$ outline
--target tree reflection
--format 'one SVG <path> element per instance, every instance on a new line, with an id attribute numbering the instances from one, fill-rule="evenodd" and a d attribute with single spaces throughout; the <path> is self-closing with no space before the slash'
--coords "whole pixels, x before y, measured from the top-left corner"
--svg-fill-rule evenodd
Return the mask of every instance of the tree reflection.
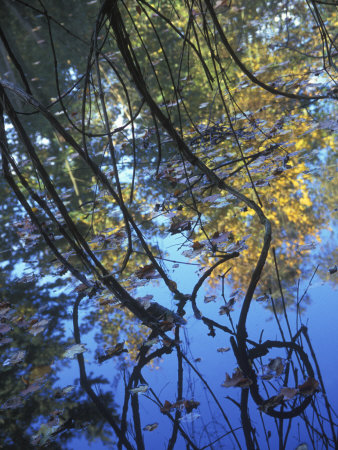
<path id="1" fill-rule="evenodd" d="M 335 122 L 318 120 L 337 96 L 333 82 L 335 42 L 322 17 L 332 18 L 331 8 L 313 1 L 296 8 L 271 1 L 274 14 L 265 13 L 265 33 L 253 27 L 263 2 L 248 7 L 222 2 L 173 2 L 157 7 L 143 0 L 136 3 L 105 0 L 96 13 L 92 34 L 83 9 L 75 2 L 67 6 L 18 1 L 11 2 L 8 29 L 13 32 L 19 22 L 29 29 L 38 46 L 28 50 L 19 33 L 10 37 L 0 29 L 6 76 L 0 80 L 0 94 L 2 171 L 7 193 L 5 220 L 14 223 L 21 246 L 16 243 L 7 225 L 4 235 L 11 235 L 14 251 L 8 258 L 7 271 L 12 277 L 23 257 L 55 281 L 40 290 L 38 283 L 26 288 L 33 301 L 12 299 L 25 319 L 13 316 L 6 300 L 1 306 L 1 342 L 8 353 L 4 362 L 3 421 L 9 432 L 3 439 L 8 448 L 49 446 L 57 438 L 56 448 L 75 437 L 82 422 L 87 422 L 87 440 L 98 436 L 110 446 L 108 426 L 113 430 L 117 448 L 147 448 L 146 434 L 157 430 L 156 417 L 166 418 L 161 445 L 199 449 L 226 446 L 256 448 L 275 446 L 286 449 L 298 427 L 315 448 L 319 441 L 327 448 L 336 446 L 335 421 L 307 328 L 301 324 L 300 315 L 306 294 L 292 293 L 313 242 L 330 221 L 306 177 L 310 164 L 303 156 L 312 149 L 334 148 L 331 134 L 324 130 L 336 128 Z M 205 366 L 200 370 L 188 335 L 189 320 L 198 324 L 199 344 L 205 332 L 205 344 L 213 351 L 212 339 L 230 340 L 233 362 L 220 389 L 239 389 L 240 400 L 228 395 L 226 409 L 214 373 Z M 272 311 L 279 339 L 253 340 L 247 325 L 256 297 L 265 300 Z M 94 331 L 102 352 L 95 355 L 98 363 L 120 361 L 114 381 L 88 374 L 81 335 Z M 77 356 L 81 386 L 89 398 L 54 387 L 59 369 L 51 366 L 56 355 L 66 368 L 66 358 Z M 174 398 L 163 397 L 160 387 L 147 382 L 149 366 L 156 367 L 158 358 L 168 368 L 167 381 L 176 385 Z M 74 344 L 66 351 L 60 323 L 70 305 L 72 309 Z M 195 282 L 173 277 L 171 265 L 196 265 L 199 271 Z M 36 88 L 28 65 L 32 55 L 42 61 L 41 78 L 48 71 L 54 74 Z M 201 301 L 201 292 L 208 283 L 221 299 L 220 318 L 206 305 L 215 299 L 210 296 Z M 47 291 L 54 285 L 72 285 L 72 295 L 60 295 L 53 309 Z M 146 401 L 152 404 L 155 422 L 144 424 L 142 409 Z M 86 63 L 72 45 L 60 43 L 65 36 L 72 36 L 87 55 Z M 176 260 L 162 242 L 170 236 L 183 260 Z M 286 48 L 292 53 L 286 65 L 283 53 L 274 54 L 268 36 L 276 40 L 276 48 Z M 289 324 L 290 305 L 296 304 L 296 330 Z M 318 28 L 321 47 L 312 42 L 312 27 Z M 323 198 L 330 206 L 329 185 L 322 183 Z M 86 299 L 86 318 L 79 320 L 79 306 Z M 40 306 L 47 299 L 48 319 L 42 319 Z M 233 35 L 231 30 L 240 23 L 245 36 Z M 236 291 L 228 297 L 224 285 L 229 281 Z M 174 310 L 163 300 L 165 296 L 178 302 Z M 29 441 L 30 426 L 41 426 Z M 153 298 L 156 282 L 163 298 Z M 70 29 L 75 12 L 78 16 L 75 30 Z M 16 423 L 12 411 L 21 411 Z M 47 382 L 41 374 L 51 371 Z M 16 386 L 20 377 L 26 388 Z M 308 38 L 312 44 L 303 52 Z M 231 349 L 219 347 L 219 354 Z M 301 66 L 310 59 L 312 66 Z M 68 16 L 66 24 L 58 18 Z M 326 101 L 321 110 L 317 102 Z M 124 384 L 123 394 L 116 388 Z M 304 21 L 300 34 L 297 25 Z"/>

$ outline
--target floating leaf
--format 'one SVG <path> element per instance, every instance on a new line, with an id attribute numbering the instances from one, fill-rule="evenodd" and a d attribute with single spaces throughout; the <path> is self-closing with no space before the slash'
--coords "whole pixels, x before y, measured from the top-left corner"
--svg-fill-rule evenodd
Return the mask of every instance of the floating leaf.
<path id="1" fill-rule="evenodd" d="M 302 395 L 307 396 L 314 394 L 317 390 L 319 385 L 319 383 L 316 379 L 312 377 L 308 377 L 308 378 L 303 384 L 298 386 L 299 393 Z"/>
<path id="2" fill-rule="evenodd" d="M 233 308 L 232 307 L 234 303 L 234 299 L 230 299 L 228 303 L 227 301 L 224 306 L 223 304 L 220 308 L 219 313 L 221 315 L 225 315 L 223 314 L 229 315 L 232 310 L 233 312 Z"/>
<path id="3" fill-rule="evenodd" d="M 209 296 L 205 296 L 204 299 L 204 303 L 216 302 L 215 301 L 216 297 L 215 295 L 211 295 Z"/>
<path id="4" fill-rule="evenodd" d="M 69 385 L 61 389 L 57 389 L 54 395 L 54 397 L 58 399 L 62 398 L 75 389 L 75 386 L 73 385 Z"/>
<path id="5" fill-rule="evenodd" d="M 328 129 L 332 131 L 338 131 L 338 120 L 336 119 L 327 119 L 325 120 L 320 122 L 319 125 L 320 128 L 324 128 Z"/>
<path id="6" fill-rule="evenodd" d="M 282 374 L 284 370 L 284 359 L 280 357 L 276 357 L 276 358 L 270 360 L 269 364 L 268 365 L 269 370 L 276 373 L 276 376 L 278 376 Z"/>
<path id="7" fill-rule="evenodd" d="M 63 419 L 59 417 L 61 411 L 55 410 L 57 411 L 53 411 L 51 419 L 48 423 L 41 424 L 41 425 L 37 433 L 33 436 L 32 441 L 33 446 L 43 447 L 44 446 L 59 433 L 65 429 L 65 423 Z"/>
<path id="8" fill-rule="evenodd" d="M 28 331 L 29 331 L 29 333 L 35 336 L 43 331 L 48 323 L 49 323 L 49 320 L 47 319 L 43 319 L 38 322 L 33 324 Z"/>
<path id="9" fill-rule="evenodd" d="M 69 385 L 65 387 L 60 391 L 65 395 L 66 395 L 71 392 L 71 391 L 75 389 L 75 386 L 73 385 Z"/>
<path id="10" fill-rule="evenodd" d="M 0 302 L 0 316 L 1 318 L 5 317 L 8 312 L 9 312 L 11 308 L 11 304 L 7 302 Z"/>
<path id="11" fill-rule="evenodd" d="M 184 402 L 184 406 L 188 414 L 189 413 L 194 409 L 197 408 L 200 404 L 201 403 L 193 400 L 185 400 Z"/>
<path id="12" fill-rule="evenodd" d="M 276 357 L 276 358 L 270 360 L 269 364 L 263 366 L 262 371 L 262 376 L 261 374 L 262 379 L 267 380 L 271 379 L 271 378 L 279 376 L 283 373 L 284 369 L 284 359 L 280 357 Z"/>
<path id="13" fill-rule="evenodd" d="M 0 323 L 0 335 L 4 335 L 5 334 L 11 330 L 11 326 L 9 324 L 5 323 Z"/>
<path id="14" fill-rule="evenodd" d="M 136 277 L 140 279 L 155 279 L 160 277 L 160 275 L 156 270 L 154 265 L 153 264 L 149 264 L 139 269 L 135 272 Z"/>
<path id="15" fill-rule="evenodd" d="M 197 241 L 196 240 L 193 244 L 192 248 L 195 252 L 196 251 L 201 249 L 206 245 Z"/>
<path id="16" fill-rule="evenodd" d="M 284 399 L 289 400 L 295 397 L 297 394 L 299 390 L 297 388 L 293 388 L 285 387 L 281 389 L 280 394 L 283 395 Z"/>
<path id="17" fill-rule="evenodd" d="M 194 421 L 201 416 L 197 413 L 190 413 L 180 418 L 179 419 L 180 422 L 190 423 Z"/>
<path id="18" fill-rule="evenodd" d="M 148 309 L 151 303 L 152 298 L 153 300 L 153 295 L 145 295 L 147 296 L 137 298 L 138 302 L 139 300 L 140 302 L 145 309 Z"/>
<path id="19" fill-rule="evenodd" d="M 221 353 L 228 352 L 230 349 L 230 347 L 220 347 L 222 348 L 217 348 L 217 352 Z"/>
<path id="20" fill-rule="evenodd" d="M 76 356 L 77 355 L 87 351 L 85 344 L 75 344 L 70 347 L 64 352 L 63 357 L 66 358 L 74 359 Z"/>
<path id="21" fill-rule="evenodd" d="M 218 0 L 215 5 L 214 8 L 215 9 L 223 7 L 227 7 L 228 5 L 228 0 Z"/>
<path id="22" fill-rule="evenodd" d="M 264 411 L 262 412 L 267 412 L 269 409 L 279 405 L 282 403 L 284 398 L 282 394 L 278 394 L 278 395 L 270 397 L 270 398 L 265 401 L 264 401 L 262 405 L 260 405 L 259 410 Z"/>
<path id="23" fill-rule="evenodd" d="M 245 243 L 245 238 L 241 240 L 240 240 L 235 243 L 232 243 L 227 247 L 222 250 L 227 253 L 239 252 L 243 250 L 248 249 L 248 247 Z"/>
<path id="24" fill-rule="evenodd" d="M 41 387 L 41 385 L 39 384 L 31 384 L 24 390 L 20 392 L 20 395 L 24 397 L 40 389 Z"/>
<path id="25" fill-rule="evenodd" d="M 18 397 L 14 397 L 9 399 L 5 402 L 5 403 L 1 405 L 0 409 L 3 410 L 11 409 L 15 409 L 23 406 L 22 398 Z"/>
<path id="26" fill-rule="evenodd" d="M 226 243 L 226 241 L 233 239 L 233 235 L 232 232 L 226 231 L 228 232 L 224 232 L 218 233 L 220 232 L 215 232 L 211 239 L 211 242 L 219 247 L 222 247 L 222 244 Z"/>
<path id="27" fill-rule="evenodd" d="M 129 392 L 133 394 L 135 394 L 144 393 L 148 391 L 149 387 L 148 385 L 139 385 L 138 387 L 130 389 Z"/>
<path id="28" fill-rule="evenodd" d="M 14 340 L 11 338 L 2 338 L 4 339 L 0 339 L 0 346 L 3 345 L 7 344 L 12 342 Z"/>
<path id="29" fill-rule="evenodd" d="M 177 400 L 174 404 L 166 400 L 163 406 L 160 410 L 163 413 L 168 413 L 173 409 L 181 410 L 186 409 L 187 413 L 189 413 L 200 405 L 200 403 L 194 400 L 190 400 L 180 399 L 181 400 Z"/>
<path id="30" fill-rule="evenodd" d="M 19 363 L 23 361 L 25 357 L 26 352 L 22 350 L 20 350 L 12 355 L 10 358 L 6 359 L 4 363 L 3 362 L 3 366 L 7 366 L 7 365 L 11 366 Z"/>
<path id="31" fill-rule="evenodd" d="M 162 414 L 163 413 L 169 413 L 172 408 L 173 408 L 172 404 L 168 401 L 166 400 L 160 410 Z"/>
<path id="32" fill-rule="evenodd" d="M 255 299 L 257 302 L 266 301 L 270 299 L 269 295 L 265 294 L 261 296 L 260 296 Z"/>
<path id="33" fill-rule="evenodd" d="M 191 230 L 191 222 L 189 221 L 181 221 L 183 222 L 174 221 L 171 225 L 168 231 L 172 234 L 176 234 L 182 232 L 182 231 Z"/>
<path id="34" fill-rule="evenodd" d="M 46 377 L 52 371 L 51 366 L 46 365 L 44 366 L 38 366 L 33 368 L 30 373 L 30 379 L 35 381 L 39 381 L 38 380 Z"/>
<path id="35" fill-rule="evenodd" d="M 144 427 L 143 430 L 146 431 L 151 431 L 155 430 L 158 426 L 160 424 L 156 423 L 152 423 L 154 424 L 149 424 Z"/>
<path id="36" fill-rule="evenodd" d="M 316 248 L 316 244 L 317 243 L 313 242 L 309 244 L 299 245 L 297 243 L 296 250 L 298 252 L 300 252 L 314 249 Z"/>
<path id="37" fill-rule="evenodd" d="M 102 355 L 98 356 L 98 362 L 101 363 L 113 357 L 114 356 L 118 356 L 125 352 L 128 352 L 128 350 L 124 348 L 125 341 L 119 343 L 113 347 L 111 347 L 105 350 L 105 353 Z"/>
<path id="38" fill-rule="evenodd" d="M 73 292 L 83 292 L 87 290 L 88 289 L 90 288 L 86 285 L 87 284 L 82 283 L 80 284 L 75 288 Z"/>
<path id="39" fill-rule="evenodd" d="M 240 368 L 237 368 L 231 378 L 226 372 L 226 379 L 224 383 L 221 385 L 224 387 L 238 387 L 245 388 L 251 385 L 252 384 L 252 380 L 244 376 L 244 375 Z"/>
<path id="40" fill-rule="evenodd" d="M 297 446 L 295 450 L 308 450 L 308 445 L 305 443 L 301 443 L 301 444 Z"/>
<path id="41" fill-rule="evenodd" d="M 153 345 L 157 344 L 159 341 L 158 337 L 155 338 L 150 340 L 145 341 L 143 345 L 147 347 L 151 347 Z"/>
<path id="42" fill-rule="evenodd" d="M 220 199 L 223 197 L 219 194 L 213 194 L 215 195 L 208 196 L 202 199 L 202 203 L 206 203 L 208 202 L 212 203 L 219 199 Z"/>
<path id="43" fill-rule="evenodd" d="M 185 319 L 174 312 L 156 302 L 152 302 L 147 309 L 147 312 L 155 319 L 160 322 L 161 327 L 168 327 L 172 328 L 174 324 L 184 325 L 188 322 Z"/>

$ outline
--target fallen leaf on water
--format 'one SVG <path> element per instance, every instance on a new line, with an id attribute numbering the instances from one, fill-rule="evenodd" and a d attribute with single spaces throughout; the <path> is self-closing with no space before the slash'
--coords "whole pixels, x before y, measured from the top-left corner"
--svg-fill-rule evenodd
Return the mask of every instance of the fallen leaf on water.
<path id="1" fill-rule="evenodd" d="M 66 425 L 67 423 L 62 416 L 62 411 L 58 410 L 54 410 L 51 414 L 50 420 L 46 423 L 42 423 L 38 431 L 33 437 L 31 443 L 36 447 L 44 447 L 50 440 L 55 438 L 56 435 L 68 428 Z"/>
<path id="2" fill-rule="evenodd" d="M 296 450 L 308 450 L 308 447 L 306 443 L 303 443 L 299 445 L 296 447 Z"/>
<path id="3" fill-rule="evenodd" d="M 188 221 L 177 222 L 176 221 L 172 223 L 168 231 L 172 234 L 176 234 L 182 232 L 182 231 L 191 230 L 191 223 L 192 222 Z"/>
<path id="4" fill-rule="evenodd" d="M 184 422 L 189 423 L 194 421 L 201 416 L 197 413 L 189 413 L 179 419 L 180 422 Z"/>
<path id="5" fill-rule="evenodd" d="M 264 295 L 260 296 L 255 299 L 258 302 L 265 301 L 270 299 L 270 297 L 265 293 Z"/>
<path id="6" fill-rule="evenodd" d="M 163 413 L 169 413 L 171 409 L 182 410 L 185 408 L 187 413 L 189 413 L 200 405 L 200 403 L 194 400 L 190 400 L 180 399 L 173 403 L 170 402 L 166 400 L 163 406 L 160 410 Z"/>
<path id="7" fill-rule="evenodd" d="M 229 300 L 237 301 L 241 295 L 243 295 L 242 291 L 239 289 L 235 289 L 237 290 L 232 291 L 229 297 Z"/>
<path id="8" fill-rule="evenodd" d="M 129 392 L 132 394 L 136 394 L 143 393 L 148 392 L 146 391 L 150 388 L 149 387 L 148 385 L 139 385 L 138 387 L 130 389 Z"/>
<path id="9" fill-rule="evenodd" d="M 11 338 L 4 338 L 0 340 L 0 346 L 3 345 L 7 344 L 12 342 L 14 340 Z"/>
<path id="10" fill-rule="evenodd" d="M 64 358 L 68 358 L 73 359 L 75 358 L 77 354 L 80 354 L 86 351 L 87 351 L 85 344 L 74 344 L 65 351 L 63 355 Z"/>
<path id="11" fill-rule="evenodd" d="M 0 317 L 4 317 L 10 310 L 11 308 L 11 304 L 7 302 L 0 302 Z"/>
<path id="12" fill-rule="evenodd" d="M 277 357 L 275 358 L 270 360 L 269 365 L 268 363 L 268 368 L 272 371 L 276 373 L 276 376 L 278 376 L 282 374 L 284 370 L 284 362 L 283 358 L 279 357 Z"/>
<path id="13" fill-rule="evenodd" d="M 296 252 L 300 252 L 315 249 L 316 247 L 316 243 L 314 242 L 309 243 L 311 244 L 307 244 L 301 245 L 297 244 L 296 248 Z"/>
<path id="14" fill-rule="evenodd" d="M 61 389 L 59 387 L 56 391 L 54 395 L 54 397 L 58 399 L 62 398 L 69 393 L 75 389 L 75 386 L 73 385 L 69 385 Z"/>
<path id="15" fill-rule="evenodd" d="M 196 251 L 201 249 L 206 245 L 204 244 L 203 244 L 197 241 L 194 242 L 192 247 L 194 251 Z"/>
<path id="16" fill-rule="evenodd" d="M 136 277 L 140 279 L 155 279 L 160 277 L 160 275 L 156 270 L 154 265 L 152 264 L 148 264 L 150 265 L 145 265 L 145 266 L 139 269 L 135 272 Z"/>
<path id="17" fill-rule="evenodd" d="M 228 231 L 224 232 L 220 232 L 222 233 L 216 232 L 215 232 L 210 241 L 214 244 L 220 246 L 220 244 L 224 244 L 226 241 L 234 239 L 233 238 L 233 233 Z"/>
<path id="18" fill-rule="evenodd" d="M 172 404 L 168 401 L 167 400 L 163 403 L 165 404 L 160 408 L 161 413 L 169 413 L 172 408 L 173 408 Z"/>
<path id="19" fill-rule="evenodd" d="M 312 377 L 308 377 L 308 378 L 303 384 L 298 386 L 299 393 L 302 395 L 307 396 L 314 394 L 317 390 L 319 385 L 319 383 L 316 379 Z"/>
<path id="20" fill-rule="evenodd" d="M 4 335 L 5 334 L 11 330 L 11 326 L 9 324 L 5 323 L 0 323 L 0 335 Z"/>
<path id="21" fill-rule="evenodd" d="M 225 315 L 229 315 L 232 310 L 233 312 L 233 308 L 232 307 L 234 303 L 234 299 L 230 299 L 229 301 L 224 304 L 226 305 L 221 306 L 219 310 L 219 314 L 222 315 L 227 314 Z"/>
<path id="22" fill-rule="evenodd" d="M 171 405 L 171 409 L 172 408 L 180 410 L 183 410 L 185 406 L 185 401 L 186 403 L 185 399 L 180 399 L 178 400 Z"/>
<path id="23" fill-rule="evenodd" d="M 151 347 L 153 345 L 157 344 L 159 342 L 159 338 L 157 336 L 156 338 L 149 340 L 146 341 L 142 344 L 147 347 Z"/>
<path id="24" fill-rule="evenodd" d="M 216 201 L 217 200 L 222 198 L 222 196 L 218 194 L 213 194 L 215 195 L 211 195 L 204 198 L 202 200 L 203 203 L 207 203 L 208 202 L 212 203 Z"/>
<path id="25" fill-rule="evenodd" d="M 46 365 L 44 366 L 38 366 L 32 369 L 30 373 L 30 381 L 35 381 L 35 382 L 47 376 L 49 376 L 48 375 L 52 369 L 51 370 L 51 366 Z"/>
<path id="26" fill-rule="evenodd" d="M 200 404 L 201 403 L 193 400 L 185 400 L 184 403 L 185 408 L 188 414 L 189 413 L 194 409 L 197 408 Z"/>
<path id="27" fill-rule="evenodd" d="M 230 349 L 230 347 L 220 347 L 222 348 L 217 348 L 217 352 L 221 353 L 228 352 Z"/>
<path id="28" fill-rule="evenodd" d="M 22 350 L 15 352 L 10 358 L 9 358 L 4 361 L 3 366 L 11 365 L 9 366 L 11 366 L 19 363 L 24 360 L 24 359 L 26 352 Z"/>
<path id="29" fill-rule="evenodd" d="M 89 289 L 89 287 L 83 283 L 82 283 L 77 286 L 76 287 L 74 290 L 74 292 L 82 292 L 88 289 Z"/>
<path id="30" fill-rule="evenodd" d="M 0 410 L 14 409 L 19 407 L 23 406 L 23 403 L 21 398 L 19 397 L 14 397 L 9 399 L 5 402 L 5 403 L 1 405 Z"/>
<path id="31" fill-rule="evenodd" d="M 284 369 L 284 359 L 280 357 L 276 357 L 276 358 L 270 360 L 269 364 L 263 366 L 261 378 L 264 380 L 270 380 L 271 378 L 280 376 L 283 373 Z"/>
<path id="32" fill-rule="evenodd" d="M 76 388 L 75 387 L 74 385 L 69 385 L 65 387 L 60 391 L 65 395 L 69 393 Z"/>
<path id="33" fill-rule="evenodd" d="M 199 109 L 202 109 L 208 106 L 209 104 L 209 102 L 203 102 L 205 103 L 201 103 L 199 106 Z"/>
<path id="34" fill-rule="evenodd" d="M 270 398 L 265 401 L 264 401 L 262 405 L 260 405 L 259 410 L 264 411 L 262 412 L 267 412 L 269 409 L 279 405 L 283 402 L 283 398 L 284 398 L 282 394 L 278 394 L 278 395 L 270 397 Z"/>
<path id="35" fill-rule="evenodd" d="M 35 336 L 45 330 L 46 325 L 50 322 L 49 321 L 48 319 L 43 319 L 38 322 L 34 323 L 29 329 L 28 332 L 34 336 Z"/>
<path id="36" fill-rule="evenodd" d="M 154 430 L 158 427 L 158 423 L 152 423 L 154 424 L 149 424 L 144 427 L 143 430 L 146 431 L 152 431 Z"/>
<path id="37" fill-rule="evenodd" d="M 20 395 L 24 397 L 27 395 L 32 393 L 38 390 L 42 387 L 40 384 L 31 384 L 24 390 L 20 392 Z"/>
<path id="38" fill-rule="evenodd" d="M 174 324 L 173 320 L 161 320 L 163 321 L 159 321 L 158 324 L 160 327 L 162 331 L 169 331 L 174 328 Z"/>
<path id="39" fill-rule="evenodd" d="M 289 400 L 293 398 L 297 395 L 298 391 L 298 389 L 297 388 L 293 388 L 285 387 L 281 389 L 280 394 L 283 395 L 284 399 Z"/>
<path id="40" fill-rule="evenodd" d="M 226 379 L 222 385 L 224 387 L 238 387 L 245 388 L 251 385 L 252 384 L 252 380 L 244 376 L 244 375 L 240 368 L 237 368 L 233 374 L 231 378 L 227 372 L 226 375 Z"/>
<path id="41" fill-rule="evenodd" d="M 242 238 L 244 239 L 239 240 L 235 243 L 231 243 L 230 245 L 223 249 L 224 252 L 229 253 L 237 252 L 248 249 L 248 247 L 245 243 L 245 239 L 247 238 Z"/>
<path id="42" fill-rule="evenodd" d="M 215 295 L 211 295 L 209 296 L 205 296 L 204 299 L 204 303 L 209 303 L 213 301 L 214 303 L 216 298 L 216 296 Z"/>
<path id="43" fill-rule="evenodd" d="M 118 356 L 125 352 L 128 352 L 128 350 L 124 348 L 124 345 L 125 341 L 122 342 L 117 344 L 113 347 L 108 348 L 106 349 L 104 354 L 98 356 L 98 362 L 101 363 L 113 357 L 114 356 Z"/>
<path id="44" fill-rule="evenodd" d="M 142 297 L 138 297 L 137 300 L 140 301 L 140 302 L 145 309 L 148 309 L 150 306 L 152 298 L 153 300 L 153 295 L 150 295 L 150 294 Z"/>
<path id="45" fill-rule="evenodd" d="M 218 0 L 215 5 L 214 8 L 215 9 L 223 7 L 227 7 L 228 5 L 228 0 Z"/>

